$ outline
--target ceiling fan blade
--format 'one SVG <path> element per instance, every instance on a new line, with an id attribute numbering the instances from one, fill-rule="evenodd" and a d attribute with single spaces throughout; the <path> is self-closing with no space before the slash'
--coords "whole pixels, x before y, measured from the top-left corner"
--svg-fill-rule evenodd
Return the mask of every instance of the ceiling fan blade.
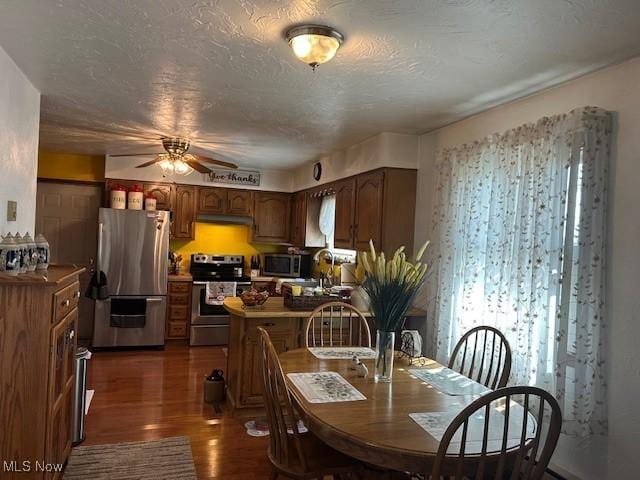
<path id="1" fill-rule="evenodd" d="M 202 173 L 207 174 L 211 172 L 211 170 L 198 162 L 193 160 L 185 160 L 186 165 L 187 164 L 192 168 L 200 173 Z"/>
<path id="2" fill-rule="evenodd" d="M 150 166 L 155 164 L 161 161 L 161 159 L 154 159 L 154 160 L 146 162 L 140 165 L 136 166 L 136 168 L 142 168 Z"/>
<path id="3" fill-rule="evenodd" d="M 211 158 L 199 155 L 194 155 L 198 160 L 222 166 L 227 168 L 236 169 L 239 167 L 235 164 L 228 162 L 220 160 L 216 160 Z"/>
<path id="4" fill-rule="evenodd" d="M 140 153 L 120 154 L 109 154 L 110 157 L 121 157 L 138 156 L 142 156 L 159 155 L 160 153 L 155 152 L 153 153 Z"/>

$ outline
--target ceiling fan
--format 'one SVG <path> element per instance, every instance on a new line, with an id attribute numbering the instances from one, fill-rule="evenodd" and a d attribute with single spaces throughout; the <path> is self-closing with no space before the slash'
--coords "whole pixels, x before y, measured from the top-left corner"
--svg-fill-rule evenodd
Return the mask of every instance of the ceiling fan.
<path id="1" fill-rule="evenodd" d="M 212 171 L 201 162 L 203 162 L 221 166 L 227 168 L 235 169 L 239 167 L 232 163 L 203 156 L 187 153 L 190 146 L 189 139 L 178 137 L 163 137 L 161 140 L 165 152 L 156 154 L 156 158 L 137 166 L 136 168 L 142 168 L 157 164 L 161 167 L 164 175 L 176 173 L 177 174 L 188 175 L 194 170 L 200 173 L 209 173 Z M 135 156 L 143 156 L 154 155 L 147 153 L 138 153 L 134 154 L 121 154 L 111 155 L 112 157 Z"/>

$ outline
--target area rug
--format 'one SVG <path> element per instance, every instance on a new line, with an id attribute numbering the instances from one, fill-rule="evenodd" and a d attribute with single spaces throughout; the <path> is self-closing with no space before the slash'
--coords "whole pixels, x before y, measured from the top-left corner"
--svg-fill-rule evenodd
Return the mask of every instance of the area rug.
<path id="1" fill-rule="evenodd" d="M 186 436 L 166 438 L 161 440 L 75 447 L 72 451 L 63 479 L 65 480 L 196 480 L 197 478 L 190 446 L 190 441 Z"/>

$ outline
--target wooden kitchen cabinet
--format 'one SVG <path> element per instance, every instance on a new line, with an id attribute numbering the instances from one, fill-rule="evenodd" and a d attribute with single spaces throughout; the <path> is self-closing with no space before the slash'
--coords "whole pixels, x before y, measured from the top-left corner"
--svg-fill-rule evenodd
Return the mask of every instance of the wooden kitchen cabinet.
<path id="1" fill-rule="evenodd" d="M 4 388 L 0 400 L 0 459 L 21 461 L 26 460 L 55 464 L 65 464 L 70 453 L 72 436 L 72 416 L 78 312 L 77 306 L 80 295 L 78 277 L 85 270 L 74 266 L 50 265 L 46 277 L 34 273 L 12 278 L 0 272 L 0 383 Z M 1 479 L 60 479 L 63 472 L 52 473 L 33 470 L 29 472 L 2 472 Z"/>
<path id="2" fill-rule="evenodd" d="M 354 247 L 358 250 L 367 250 L 369 247 L 369 240 L 371 239 L 376 247 L 380 249 L 382 234 L 382 221 L 384 186 L 384 171 L 377 171 L 375 172 L 358 176 L 356 180 L 356 192 L 355 225 Z M 397 212 L 398 216 L 403 212 Z"/>
<path id="3" fill-rule="evenodd" d="M 175 206 L 173 210 L 172 234 L 174 238 L 193 239 L 195 234 L 196 207 L 197 195 L 197 187 L 184 185 L 176 185 L 175 192 Z"/>
<path id="4" fill-rule="evenodd" d="M 252 239 L 252 243 L 282 244 L 286 244 L 290 243 L 290 226 L 291 194 L 275 192 L 256 192 L 254 198 L 254 225 Z"/>
<path id="5" fill-rule="evenodd" d="M 227 198 L 226 189 L 211 187 L 200 187 L 199 190 L 198 213 L 203 214 L 224 214 L 227 206 Z"/>
<path id="6" fill-rule="evenodd" d="M 175 193 L 174 189 L 171 184 L 159 183 L 146 183 L 145 181 L 143 188 L 145 199 L 149 194 L 153 195 L 156 200 L 156 210 L 171 210 L 174 202 L 173 198 Z"/>
<path id="7" fill-rule="evenodd" d="M 233 408 L 257 407 L 263 405 L 259 336 L 257 328 L 261 327 L 267 330 L 277 352 L 279 353 L 300 347 L 300 318 L 261 318 L 257 319 L 233 317 L 230 323 L 230 330 L 228 372 L 228 394 Z"/>
<path id="8" fill-rule="evenodd" d="M 303 247 L 305 246 L 306 227 L 307 215 L 307 192 L 298 192 L 292 196 L 291 219 L 291 243 L 296 246 Z"/>
<path id="9" fill-rule="evenodd" d="M 354 239 L 356 196 L 356 178 L 351 178 L 344 181 L 336 182 L 334 189 L 336 193 L 335 219 L 334 236 L 334 247 L 339 248 L 351 249 L 354 248 L 355 238 Z"/>
<path id="10" fill-rule="evenodd" d="M 307 198 L 318 190 L 334 190 L 336 198 L 334 236 L 334 247 L 339 248 L 361 250 L 369 250 L 369 240 L 373 240 L 375 248 L 391 255 L 397 248 L 404 245 L 408 253 L 413 251 L 413 240 L 416 194 L 416 170 L 385 167 L 307 190 Z M 319 205 L 307 201 L 305 213 L 317 217 Z M 292 218 L 292 241 L 298 238 L 295 229 L 298 221 Z M 297 217 L 296 196 L 303 192 L 294 193 L 292 217 Z M 307 241 L 313 233 L 306 231 Z"/>
<path id="11" fill-rule="evenodd" d="M 253 196 L 252 192 L 247 190 L 221 188 L 213 187 L 200 187 L 199 193 L 198 213 L 202 214 L 250 216 L 252 212 Z"/>
<path id="12" fill-rule="evenodd" d="M 170 281 L 168 284 L 167 301 L 167 313 L 165 335 L 165 339 L 185 339 L 189 338 L 191 314 L 192 286 L 191 282 L 174 282 Z"/>

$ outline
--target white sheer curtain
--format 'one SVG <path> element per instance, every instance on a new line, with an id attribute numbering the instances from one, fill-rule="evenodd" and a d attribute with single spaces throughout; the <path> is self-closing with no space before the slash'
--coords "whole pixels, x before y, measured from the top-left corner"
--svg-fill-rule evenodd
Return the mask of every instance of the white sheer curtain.
<path id="1" fill-rule="evenodd" d="M 612 116 L 603 110 L 589 107 L 541 120 L 472 144 L 440 152 L 436 168 L 436 187 L 433 218 L 434 272 L 430 280 L 434 301 L 430 302 L 435 328 L 433 348 L 439 361 L 447 360 L 456 342 L 466 330 L 478 325 L 493 325 L 507 336 L 514 354 L 510 384 L 535 384 L 555 394 L 563 409 L 565 433 L 577 435 L 606 432 L 605 328 L 605 204 Z"/>

